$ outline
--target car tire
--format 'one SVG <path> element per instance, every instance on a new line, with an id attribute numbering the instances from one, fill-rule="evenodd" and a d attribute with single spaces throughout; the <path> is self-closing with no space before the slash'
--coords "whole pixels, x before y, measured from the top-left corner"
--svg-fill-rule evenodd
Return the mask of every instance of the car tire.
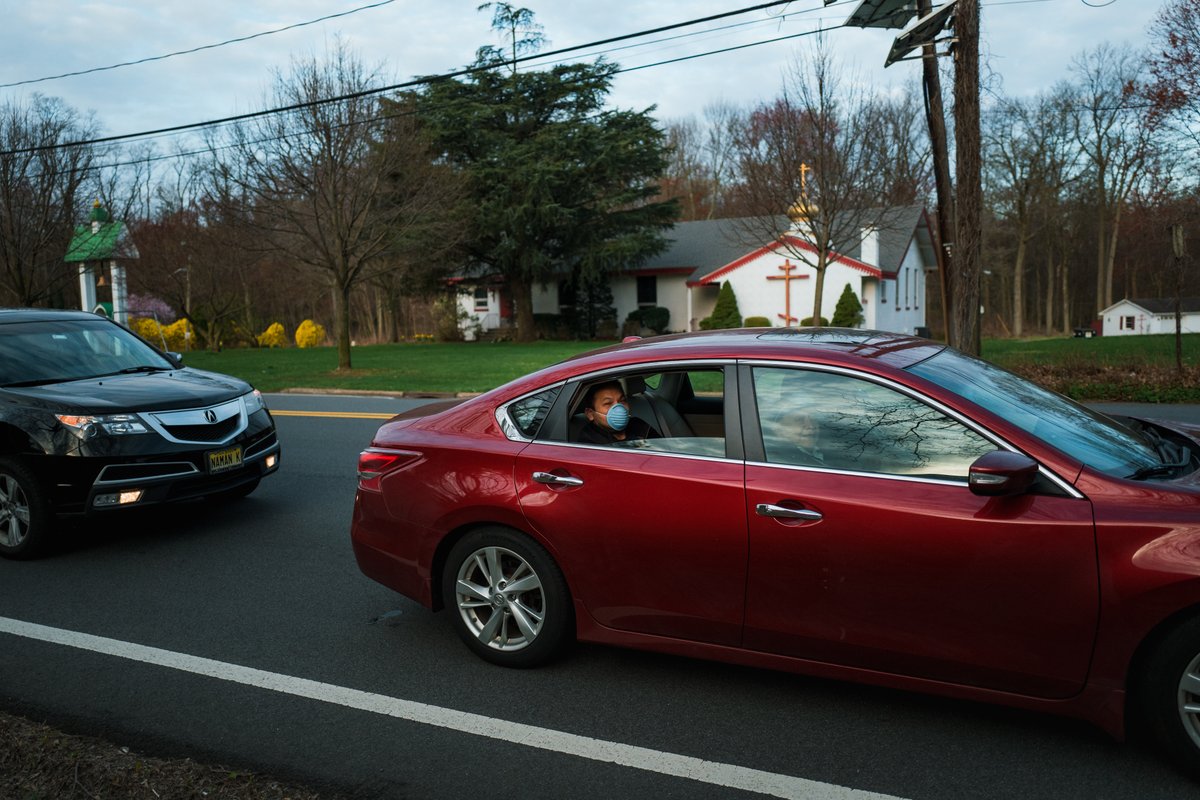
<path id="1" fill-rule="evenodd" d="M 444 603 L 452 617 L 454 627 L 467 646 L 483 659 L 502 666 L 524 668 L 544 664 L 559 655 L 574 638 L 574 620 L 570 594 L 562 572 L 546 550 L 527 536 L 507 528 L 491 527 L 470 532 L 452 547 L 445 564 L 442 585 Z"/>
<path id="2" fill-rule="evenodd" d="M 0 555 L 13 559 L 30 558 L 38 554 L 44 547 L 49 536 L 52 519 L 50 508 L 45 492 L 31 470 L 20 459 L 13 457 L 0 457 Z"/>
<path id="3" fill-rule="evenodd" d="M 1142 719 L 1158 742 L 1179 765 L 1195 777 L 1200 778 L 1200 615 L 1178 625 L 1161 640 L 1143 663 L 1142 684 L 1138 697 Z"/>

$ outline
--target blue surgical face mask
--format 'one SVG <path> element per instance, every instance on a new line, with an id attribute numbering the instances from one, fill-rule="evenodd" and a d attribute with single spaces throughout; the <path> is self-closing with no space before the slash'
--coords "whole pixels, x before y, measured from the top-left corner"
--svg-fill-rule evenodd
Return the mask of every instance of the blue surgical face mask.
<path id="1" fill-rule="evenodd" d="M 616 431 L 622 431 L 627 427 L 629 420 L 629 411 L 624 405 L 616 404 L 609 409 L 606 416 L 609 427 Z"/>

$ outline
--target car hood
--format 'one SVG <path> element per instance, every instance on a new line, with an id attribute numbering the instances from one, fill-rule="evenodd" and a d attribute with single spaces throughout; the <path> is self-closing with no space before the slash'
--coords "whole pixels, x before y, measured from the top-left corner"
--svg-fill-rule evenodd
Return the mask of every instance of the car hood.
<path id="1" fill-rule="evenodd" d="M 2 389 L 11 398 L 19 398 L 28 405 L 48 409 L 67 409 L 97 413 L 114 413 L 124 411 L 149 411 L 182 408 L 195 408 L 228 401 L 252 390 L 248 383 L 230 376 L 187 368 L 166 372 L 117 375 L 29 387 L 18 387 Z"/>

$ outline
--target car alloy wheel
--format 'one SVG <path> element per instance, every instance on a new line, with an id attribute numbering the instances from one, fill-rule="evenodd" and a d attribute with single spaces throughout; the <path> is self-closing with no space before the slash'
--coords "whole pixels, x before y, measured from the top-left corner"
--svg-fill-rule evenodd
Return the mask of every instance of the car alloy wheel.
<path id="1" fill-rule="evenodd" d="M 531 644 L 541 631 L 544 620 L 545 602 L 541 581 L 530 565 L 521 556 L 505 548 L 490 546 L 475 551 L 462 564 L 458 572 L 455 591 L 458 608 L 464 622 L 486 646 L 503 651 L 520 650 Z"/>
<path id="2" fill-rule="evenodd" d="M 43 546 L 49 524 L 50 512 L 41 488 L 33 474 L 22 462 L 12 457 L 0 457 L 0 555 L 13 558 L 27 558 L 32 556 Z"/>
<path id="3" fill-rule="evenodd" d="M 1183 728 L 1197 752 L 1200 752 L 1200 652 L 1197 652 L 1190 662 L 1184 669 L 1179 680 L 1177 695 L 1177 708 Z M 1193 647 L 1200 646 L 1197 642 Z"/>
<path id="4" fill-rule="evenodd" d="M 538 544 L 520 533 L 504 528 L 487 528 L 474 531 L 459 541 L 450 552 L 443 575 L 443 600 L 446 607 L 455 609 L 454 621 L 458 633 L 472 650 L 485 659 L 504 666 L 525 667 L 543 663 L 558 653 L 573 634 L 570 597 L 560 570 L 546 551 Z"/>
<path id="5" fill-rule="evenodd" d="M 19 482 L 12 475 L 4 474 L 0 476 L 0 545 L 10 548 L 19 548 L 27 538 L 30 525 L 30 512 L 27 498 Z"/>

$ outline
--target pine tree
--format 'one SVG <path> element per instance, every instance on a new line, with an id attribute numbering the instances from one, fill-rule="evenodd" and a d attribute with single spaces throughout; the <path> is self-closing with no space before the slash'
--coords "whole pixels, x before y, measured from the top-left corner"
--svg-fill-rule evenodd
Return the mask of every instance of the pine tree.
<path id="1" fill-rule="evenodd" d="M 856 327 L 863 322 L 862 307 L 850 284 L 847 283 L 836 305 L 832 321 L 833 327 Z"/>
<path id="2" fill-rule="evenodd" d="M 721 329 L 742 327 L 742 320 L 733 288 L 727 280 L 721 287 L 712 315 L 701 321 L 701 328 L 706 330 L 711 329 Z"/>

